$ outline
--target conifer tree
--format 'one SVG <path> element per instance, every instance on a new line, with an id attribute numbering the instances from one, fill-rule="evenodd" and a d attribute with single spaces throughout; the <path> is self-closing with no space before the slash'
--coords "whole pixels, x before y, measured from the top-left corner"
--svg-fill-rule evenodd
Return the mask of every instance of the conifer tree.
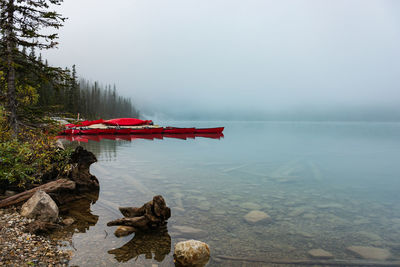
<path id="1" fill-rule="evenodd" d="M 43 33 L 41 30 L 45 28 L 59 29 L 62 25 L 65 19 L 61 15 L 54 11 L 50 11 L 50 5 L 60 5 L 64 0 L 0 0 L 0 26 L 1 48 L 0 67 L 5 73 L 8 106 L 10 113 L 10 124 L 15 134 L 18 130 L 18 125 L 17 110 L 18 104 L 16 90 L 16 83 L 18 80 L 18 72 L 22 69 L 27 68 L 39 78 L 43 78 L 43 75 L 53 75 L 62 73 L 60 69 L 47 66 L 38 61 L 34 55 L 35 49 L 49 49 L 55 47 L 57 44 L 56 40 L 58 37 L 56 33 Z M 27 55 L 18 49 L 30 48 L 32 56 Z M 22 58 L 22 65 L 16 62 Z"/>

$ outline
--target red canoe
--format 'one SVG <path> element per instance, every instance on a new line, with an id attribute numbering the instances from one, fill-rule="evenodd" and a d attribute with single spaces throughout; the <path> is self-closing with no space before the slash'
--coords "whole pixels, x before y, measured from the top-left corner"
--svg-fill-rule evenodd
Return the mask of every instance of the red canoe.
<path id="1" fill-rule="evenodd" d="M 224 127 L 217 127 L 215 128 L 197 128 L 195 129 L 195 133 L 222 133 L 224 129 Z"/>
<path id="2" fill-rule="evenodd" d="M 161 127 L 157 128 L 151 128 L 135 129 L 131 129 L 130 134 L 159 134 L 163 132 L 163 128 Z"/>
<path id="3" fill-rule="evenodd" d="M 133 126 L 144 125 L 148 125 L 152 123 L 152 121 L 150 120 L 142 120 L 134 118 L 117 118 L 119 119 L 115 119 L 104 121 L 103 123 L 107 125 L 120 126 Z"/>
<path id="4" fill-rule="evenodd" d="M 170 127 L 165 127 L 163 133 L 170 134 L 193 134 L 195 132 L 195 128 L 186 128 Z"/>
<path id="5" fill-rule="evenodd" d="M 114 128 L 108 128 L 106 129 L 98 129 L 99 133 L 99 135 L 105 135 L 114 134 L 116 133 L 116 129 Z"/>
<path id="6" fill-rule="evenodd" d="M 80 132 L 80 134 L 85 135 L 98 135 L 99 133 L 99 129 L 81 129 Z"/>
<path id="7" fill-rule="evenodd" d="M 115 129 L 115 134 L 129 134 L 131 133 L 131 129 L 129 128 L 123 128 L 121 129 Z"/>

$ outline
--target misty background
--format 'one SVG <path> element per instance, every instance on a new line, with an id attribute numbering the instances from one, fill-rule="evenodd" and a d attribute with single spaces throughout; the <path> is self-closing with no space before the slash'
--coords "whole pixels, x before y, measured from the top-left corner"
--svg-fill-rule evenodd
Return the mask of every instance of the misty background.
<path id="1" fill-rule="evenodd" d="M 144 116 L 155 119 L 242 120 L 248 119 L 259 120 L 382 120 L 387 121 L 400 120 L 400 1 L 370 0 L 333 0 L 329 1 L 309 0 L 292 1 L 288 0 L 271 1 L 265 0 L 115 0 L 111 2 L 103 0 L 66 0 L 57 10 L 69 18 L 61 29 L 58 49 L 42 52 L 52 65 L 71 66 L 76 63 L 79 75 L 108 84 L 115 84 L 120 94 L 131 97 Z"/>

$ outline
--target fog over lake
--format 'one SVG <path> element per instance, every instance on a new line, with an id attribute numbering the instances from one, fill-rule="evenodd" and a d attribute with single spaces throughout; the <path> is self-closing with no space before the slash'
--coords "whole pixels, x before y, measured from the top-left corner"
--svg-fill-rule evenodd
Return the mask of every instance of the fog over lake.
<path id="1" fill-rule="evenodd" d="M 399 120 L 400 84 L 400 1 L 342 0 L 327 1 L 309 0 L 295 1 L 239 0 L 170 0 L 166 1 L 144 0 L 116 0 L 111 2 L 103 0 L 67 0 L 58 10 L 69 19 L 60 31 L 60 44 L 57 50 L 42 52 L 52 65 L 67 66 L 76 64 L 79 75 L 106 84 L 115 84 L 121 94 L 132 98 L 144 115 L 156 119 L 245 119 L 266 120 L 275 119 L 292 120 Z"/>

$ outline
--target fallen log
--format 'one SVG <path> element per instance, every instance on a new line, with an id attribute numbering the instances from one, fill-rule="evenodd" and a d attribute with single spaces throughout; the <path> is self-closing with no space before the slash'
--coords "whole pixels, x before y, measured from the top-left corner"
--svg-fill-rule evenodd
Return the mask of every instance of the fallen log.
<path id="1" fill-rule="evenodd" d="M 0 208 L 1 208 L 13 205 L 18 204 L 27 200 L 31 197 L 39 190 L 41 190 L 47 193 L 53 193 L 68 190 L 73 190 L 77 187 L 75 182 L 68 179 L 59 179 L 34 188 L 9 197 L 0 201 Z"/>
<path id="2" fill-rule="evenodd" d="M 113 226 L 120 225 L 133 227 L 139 231 L 143 231 L 159 229 L 159 228 L 167 223 L 168 218 L 170 218 L 171 214 L 170 208 L 166 206 L 165 200 L 162 196 L 158 195 L 153 197 L 153 200 L 146 203 L 140 208 L 136 207 L 120 207 L 119 209 L 121 213 L 126 217 L 119 219 L 107 223 L 107 226 Z"/>
<path id="3" fill-rule="evenodd" d="M 268 264 L 285 265 L 322 266 L 368 266 L 385 267 L 400 266 L 400 261 L 376 261 L 354 260 L 321 260 L 303 259 L 299 260 L 281 259 L 271 259 L 255 258 L 239 257 L 223 255 L 218 255 L 214 257 L 222 260 L 237 261 L 248 262 Z"/>

